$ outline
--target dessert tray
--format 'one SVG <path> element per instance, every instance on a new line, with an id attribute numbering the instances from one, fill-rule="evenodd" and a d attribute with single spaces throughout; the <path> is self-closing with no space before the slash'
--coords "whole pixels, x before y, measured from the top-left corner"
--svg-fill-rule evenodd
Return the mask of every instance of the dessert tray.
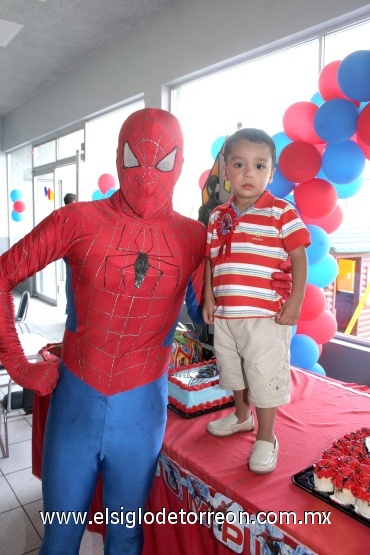
<path id="1" fill-rule="evenodd" d="M 313 470 L 314 466 L 311 466 L 292 476 L 292 482 L 294 484 L 302 489 L 327 503 L 333 507 L 340 510 L 356 520 L 370 527 L 370 518 L 364 517 L 356 512 L 353 505 L 343 505 L 333 499 L 331 493 L 317 491 L 314 487 Z"/>

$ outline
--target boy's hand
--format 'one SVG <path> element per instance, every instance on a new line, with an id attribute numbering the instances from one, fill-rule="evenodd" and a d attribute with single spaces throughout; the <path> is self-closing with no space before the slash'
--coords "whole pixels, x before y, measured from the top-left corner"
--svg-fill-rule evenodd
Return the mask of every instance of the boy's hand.
<path id="1" fill-rule="evenodd" d="M 283 305 L 277 313 L 275 317 L 275 322 L 281 325 L 288 325 L 293 326 L 297 324 L 300 314 L 300 309 L 301 305 L 294 301 L 291 296 Z"/>
<path id="2" fill-rule="evenodd" d="M 215 303 L 213 300 L 209 299 L 210 300 L 205 300 L 202 310 L 203 319 L 206 324 L 213 324 L 214 322 L 214 315 Z"/>

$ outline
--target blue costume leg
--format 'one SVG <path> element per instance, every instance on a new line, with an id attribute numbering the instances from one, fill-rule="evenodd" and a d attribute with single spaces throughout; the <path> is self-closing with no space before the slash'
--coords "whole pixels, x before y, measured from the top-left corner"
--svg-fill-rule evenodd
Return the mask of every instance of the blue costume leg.
<path id="1" fill-rule="evenodd" d="M 144 513 L 147 500 L 154 477 L 162 444 L 167 415 L 168 391 L 168 380 L 166 374 L 156 381 L 126 392 L 109 397 L 105 430 L 102 447 L 102 459 L 104 498 L 104 506 L 117 513 L 120 517 L 129 513 L 126 526 L 124 519 L 122 524 L 107 523 L 104 555 L 139 555 L 142 551 L 143 541 L 142 526 L 137 525 L 138 508 Z"/>
<path id="2" fill-rule="evenodd" d="M 105 504 L 109 511 L 131 510 L 144 507 L 154 474 L 165 428 L 167 396 L 167 376 L 163 376 L 158 380 L 137 389 L 107 397 L 80 381 L 62 364 L 58 385 L 52 396 L 45 435 L 43 457 L 43 483 L 44 511 L 88 512 L 101 466 L 103 470 Z M 86 524 L 77 523 L 70 517 L 68 524 L 59 524 L 57 520 L 46 525 L 40 555 L 78 555 L 80 543 Z M 142 540 L 141 527 L 129 528 L 124 525 L 112 524 L 107 527 L 105 553 L 110 555 L 129 554 L 141 554 Z M 153 449 L 153 456 L 148 450 Z"/>

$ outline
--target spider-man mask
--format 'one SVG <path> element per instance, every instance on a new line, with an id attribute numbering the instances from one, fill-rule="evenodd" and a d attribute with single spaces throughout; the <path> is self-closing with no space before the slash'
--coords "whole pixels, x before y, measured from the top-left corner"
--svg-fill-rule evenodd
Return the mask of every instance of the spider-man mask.
<path id="1" fill-rule="evenodd" d="M 120 188 L 127 203 L 134 212 L 141 217 L 148 217 L 152 218 L 172 211 L 172 198 L 174 187 L 181 172 L 183 161 L 183 135 L 178 119 L 170 113 L 160 109 L 147 108 L 138 111 L 129 116 L 123 125 L 120 132 L 117 153 L 117 170 L 120 183 Z"/>

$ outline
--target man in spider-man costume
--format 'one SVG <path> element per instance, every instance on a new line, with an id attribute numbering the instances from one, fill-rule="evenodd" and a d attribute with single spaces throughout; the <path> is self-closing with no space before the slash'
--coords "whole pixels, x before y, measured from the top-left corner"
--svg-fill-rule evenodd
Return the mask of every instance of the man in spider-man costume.
<path id="1" fill-rule="evenodd" d="M 42 475 L 44 511 L 88 512 L 99 472 L 103 473 L 103 499 L 108 517 L 114 513 L 114 519 L 106 521 L 105 555 L 139 555 L 143 546 L 142 526 L 132 526 L 133 516 L 143 513 L 155 472 L 166 423 L 167 391 L 167 371 L 174 333 L 188 284 L 188 299 L 193 305 L 193 319 L 200 315 L 192 288 L 201 289 L 207 229 L 203 224 L 172 211 L 172 193 L 183 163 L 183 138 L 178 119 L 164 110 L 147 108 L 134 113 L 125 121 L 120 132 L 117 153 L 117 169 L 121 188 L 109 198 L 99 201 L 74 203 L 53 212 L 26 236 L 0 257 L 0 358 L 10 375 L 19 385 L 44 395 L 53 391 L 45 432 Z M 15 329 L 12 291 L 17 285 L 60 257 L 67 261 L 72 277 L 71 297 L 73 308 L 67 319 L 60 365 L 49 361 L 30 363 L 25 357 Z M 71 517 L 68 524 L 46 524 L 40 555 L 77 555 L 86 523 L 76 524 Z M 279 284 L 289 289 L 289 280 Z"/>
<path id="2" fill-rule="evenodd" d="M 167 370 L 171 352 L 172 340 L 190 277 L 202 264 L 205 252 L 206 230 L 203 224 L 174 212 L 172 206 L 172 194 L 183 164 L 183 139 L 179 123 L 173 115 L 160 109 L 145 109 L 134 113 L 123 124 L 119 137 L 116 163 L 121 188 L 109 198 L 100 201 L 74 203 L 53 212 L 30 233 L 1 257 L 0 298 L 0 358 L 12 378 L 21 386 L 46 394 L 54 390 L 49 411 L 44 444 L 42 481 L 43 485 L 44 511 L 88 511 L 98 475 L 102 469 L 104 486 L 104 505 L 120 519 L 127 512 L 137 515 L 140 507 L 144 513 L 147 498 L 154 476 L 165 428 L 167 400 Z M 59 258 L 65 258 L 71 271 L 74 311 L 67 319 L 60 368 L 50 362 L 29 363 L 24 356 L 14 326 L 14 310 L 11 291 L 19 283 Z M 46 525 L 40 554 L 77 554 L 85 525 Z M 126 526 L 107 523 L 105 554 L 141 554 L 143 541 L 141 526 Z"/>

